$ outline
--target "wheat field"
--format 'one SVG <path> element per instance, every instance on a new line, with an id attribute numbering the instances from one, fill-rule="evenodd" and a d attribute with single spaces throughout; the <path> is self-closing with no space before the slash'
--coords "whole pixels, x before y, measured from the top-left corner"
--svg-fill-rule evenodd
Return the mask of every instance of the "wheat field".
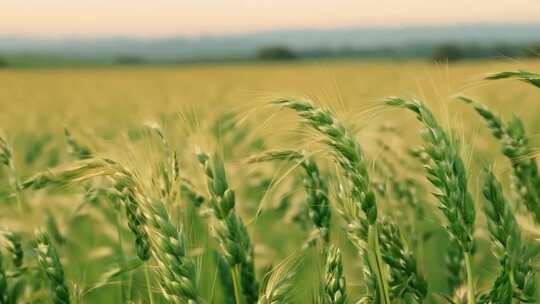
<path id="1" fill-rule="evenodd" d="M 540 76 L 533 74 L 509 75 L 524 79 L 485 80 L 485 76 L 504 71 L 540 71 L 540 61 L 504 60 L 437 64 L 422 62 L 373 62 L 341 61 L 106 68 L 0 70 L 0 303 L 467 303 L 537 303 L 536 291 L 540 228 L 540 177 L 536 167 L 540 127 Z"/>

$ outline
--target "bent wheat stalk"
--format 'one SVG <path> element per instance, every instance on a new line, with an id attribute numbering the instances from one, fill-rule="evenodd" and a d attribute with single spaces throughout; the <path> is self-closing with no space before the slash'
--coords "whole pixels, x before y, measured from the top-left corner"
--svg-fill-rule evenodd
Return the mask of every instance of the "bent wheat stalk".
<path id="1" fill-rule="evenodd" d="M 540 174 L 535 157 L 531 157 L 532 151 L 524 126 L 520 118 L 514 115 L 511 120 L 505 123 L 486 106 L 467 97 L 460 96 L 459 99 L 473 106 L 477 113 L 483 118 L 494 137 L 501 142 L 502 150 L 503 154 L 508 158 L 512 166 L 514 176 L 513 181 L 516 190 L 521 202 L 533 217 L 536 223 L 540 223 Z"/>
<path id="2" fill-rule="evenodd" d="M 294 295 L 294 280 L 299 265 L 299 261 L 296 257 L 286 259 L 286 260 L 266 274 L 267 278 L 265 285 L 257 302 L 257 304 L 286 304 L 293 303 Z"/>
<path id="3" fill-rule="evenodd" d="M 309 212 L 309 217 L 315 227 L 315 229 L 304 243 L 304 248 L 316 243 L 319 239 L 322 246 L 328 246 L 330 241 L 330 228 L 331 214 L 328 190 L 327 182 L 322 175 L 318 166 L 313 158 L 307 156 L 305 152 L 299 152 L 292 150 L 283 150 L 281 151 L 268 151 L 260 155 L 256 155 L 248 160 L 249 163 L 273 161 L 278 160 L 292 161 L 302 168 L 304 172 L 303 183 L 306 194 L 306 204 Z"/>
<path id="4" fill-rule="evenodd" d="M 121 200 L 124 204 L 129 228 L 135 236 L 135 243 L 137 254 L 141 260 L 146 261 L 150 256 L 148 237 L 145 227 L 146 221 L 145 216 L 141 211 L 140 205 L 143 197 L 142 188 L 139 184 L 134 174 L 129 170 L 113 160 L 102 158 L 91 158 L 86 160 L 78 162 L 74 165 L 70 167 L 54 171 L 51 170 L 38 173 L 26 180 L 21 185 L 22 189 L 32 189 L 36 190 L 48 187 L 63 187 L 84 182 L 96 177 L 106 177 L 112 182 L 115 196 Z"/>
<path id="5" fill-rule="evenodd" d="M 501 72 L 489 75 L 484 78 L 487 80 L 496 80 L 501 79 L 514 78 L 532 85 L 536 87 L 540 88 L 540 74 L 530 72 L 521 70 L 517 71 L 509 71 Z"/>

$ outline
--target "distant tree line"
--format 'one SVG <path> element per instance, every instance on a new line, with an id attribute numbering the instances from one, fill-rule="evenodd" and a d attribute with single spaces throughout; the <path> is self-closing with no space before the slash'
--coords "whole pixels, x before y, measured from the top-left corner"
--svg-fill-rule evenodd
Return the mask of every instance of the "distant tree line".
<path id="1" fill-rule="evenodd" d="M 8 65 L 8 64 L 7 60 L 2 58 L 1 56 L 0 58 L 0 68 L 7 67 Z"/>
<path id="2" fill-rule="evenodd" d="M 271 46 L 269 47 L 263 47 L 258 50 L 256 55 L 256 59 L 263 60 L 293 60 L 299 58 L 298 54 L 294 51 L 284 46 Z"/>
<path id="3" fill-rule="evenodd" d="M 540 57 L 540 43 L 524 46 L 516 46 L 503 44 L 497 45 L 490 45 L 486 46 L 482 45 L 472 45 L 452 44 L 448 44 L 440 45 L 434 48 L 432 54 L 432 59 L 436 61 L 454 61 L 466 59 L 499 58 L 505 58 Z"/>
<path id="4" fill-rule="evenodd" d="M 415 59 L 430 60 L 438 62 L 452 62 L 461 60 L 480 59 L 520 58 L 533 57 L 540 58 L 540 43 L 518 45 L 514 44 L 494 44 L 490 45 L 470 43 L 446 43 L 438 45 L 424 44 L 416 44 L 393 47 L 359 48 L 345 46 L 338 48 L 324 47 L 298 50 L 282 45 L 261 47 L 251 56 L 246 56 L 230 54 L 226 57 L 198 58 L 188 60 L 160 59 L 149 59 L 129 54 L 119 55 L 113 58 L 65 58 L 56 56 L 34 55 L 0 54 L 0 68 L 13 67 L 40 67 L 63 66 L 124 65 L 129 66 L 155 64 L 163 65 L 172 64 L 197 63 L 240 62 L 257 60 L 262 61 L 290 61 L 300 59 L 352 58 L 363 59 L 396 59 L 400 60 Z"/>
<path id="5" fill-rule="evenodd" d="M 144 58 L 136 56 L 126 55 L 122 55 L 115 58 L 113 63 L 120 65 L 137 65 L 144 64 L 145 62 Z"/>
<path id="6" fill-rule="evenodd" d="M 540 43 L 523 45 L 498 44 L 490 45 L 455 43 L 446 43 L 439 45 L 424 45 L 420 44 L 397 47 L 365 48 L 362 49 L 350 47 L 334 48 L 320 48 L 296 51 L 285 46 L 273 46 L 260 48 L 257 52 L 255 59 L 260 60 L 288 60 L 314 58 L 367 58 L 418 59 L 428 59 L 436 61 L 454 61 L 470 59 L 487 59 L 510 58 L 536 57 L 540 58 Z"/>

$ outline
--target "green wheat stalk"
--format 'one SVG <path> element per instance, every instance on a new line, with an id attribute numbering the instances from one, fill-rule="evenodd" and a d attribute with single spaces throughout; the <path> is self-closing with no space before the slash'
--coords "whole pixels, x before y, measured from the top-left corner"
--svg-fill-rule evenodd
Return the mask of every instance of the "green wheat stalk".
<path id="1" fill-rule="evenodd" d="M 0 253 L 0 304 L 8 304 L 9 302 L 9 298 L 6 272 L 4 267 L 3 260 L 3 256 L 1 252 Z"/>
<path id="2" fill-rule="evenodd" d="M 180 194 L 184 199 L 188 201 L 194 206 L 197 208 L 203 205 L 207 199 L 205 196 L 197 191 L 192 183 L 187 179 L 183 177 L 182 176 L 180 183 Z"/>
<path id="3" fill-rule="evenodd" d="M 23 204 L 22 196 L 20 186 L 19 178 L 14 162 L 13 152 L 12 148 L 5 139 L 0 136 L 0 164 L 6 167 L 8 171 L 9 183 L 15 195 L 18 206 L 21 211 L 23 211 L 25 206 Z"/>
<path id="4" fill-rule="evenodd" d="M 68 153 L 74 157 L 76 159 L 81 160 L 88 159 L 92 157 L 92 153 L 90 149 L 86 146 L 78 142 L 73 136 L 69 129 L 65 128 L 64 129 L 64 134 L 66 142 L 68 146 Z"/>
<path id="5" fill-rule="evenodd" d="M 241 218 L 237 213 L 235 207 L 236 202 L 234 190 L 229 187 L 223 162 L 219 157 L 215 156 L 211 157 L 204 153 L 199 153 L 197 157 L 202 166 L 207 179 L 207 183 L 210 196 L 208 203 L 213 212 L 215 218 L 214 231 L 224 257 L 230 265 L 236 292 L 236 300 L 238 304 L 243 303 L 239 293 L 241 292 L 247 303 L 256 303 L 258 298 L 258 283 L 255 276 L 254 253 L 254 249 L 246 227 Z"/>
<path id="6" fill-rule="evenodd" d="M 197 289 L 197 275 L 195 263 L 188 253 L 187 246 L 183 230 L 174 226 L 164 205 L 161 201 L 155 201 L 151 202 L 147 202 L 145 207 L 149 209 L 148 211 L 150 238 L 152 244 L 151 251 L 157 262 L 157 269 L 155 270 L 159 275 L 159 280 L 162 292 L 166 300 L 170 303 L 190 304 L 203 303 L 199 296 Z"/>
<path id="7" fill-rule="evenodd" d="M 159 160 L 156 166 L 151 180 L 154 188 L 159 189 L 160 196 L 166 201 L 170 203 L 175 201 L 177 193 L 181 190 L 180 171 L 180 167 L 178 157 L 176 151 L 172 149 L 160 125 L 153 123 L 146 123 L 145 127 L 149 129 L 152 133 L 157 135 L 159 141 L 164 153 L 165 157 Z"/>
<path id="8" fill-rule="evenodd" d="M 422 303 L 427 295 L 427 282 L 417 269 L 417 261 L 413 254 L 406 246 L 404 242 L 398 226 L 394 222 L 384 218 L 381 223 L 381 250 L 384 261 L 390 266 L 390 279 L 389 283 L 391 292 L 394 299 L 402 299 L 409 303 Z"/>
<path id="9" fill-rule="evenodd" d="M 382 295 L 380 293 L 378 289 L 378 282 L 377 277 L 370 263 L 369 256 L 367 252 L 369 249 L 367 245 L 369 224 L 366 218 L 361 213 L 360 206 L 352 200 L 351 196 L 346 193 L 350 192 L 346 190 L 344 185 L 340 184 L 336 191 L 337 210 L 344 219 L 347 224 L 346 227 L 346 232 L 349 239 L 359 252 L 363 262 L 362 266 L 363 278 L 366 286 L 365 290 L 365 294 L 359 303 L 380 303 Z"/>
<path id="10" fill-rule="evenodd" d="M 326 251 L 326 260 L 324 269 L 323 290 L 324 290 L 323 299 L 323 304 L 343 304 L 347 303 L 346 279 L 344 274 L 341 251 L 336 246 L 330 246 Z"/>
<path id="11" fill-rule="evenodd" d="M 500 117 L 495 114 L 486 106 L 467 97 L 460 96 L 459 99 L 473 106 L 477 113 L 483 118 L 494 137 L 501 142 L 503 154 L 509 159 L 513 169 L 513 181 L 518 194 L 522 202 L 533 217 L 536 223 L 540 223 L 540 175 L 536 161 L 536 158 L 530 156 L 532 152 L 526 132 L 522 122 L 517 116 L 513 116 L 511 120 L 505 124 Z"/>
<path id="12" fill-rule="evenodd" d="M 21 267 L 23 263 L 24 253 L 22 246 L 21 240 L 21 236 L 17 233 L 14 232 L 7 229 L 2 229 L 0 232 L 0 236 L 4 240 L 0 244 L 4 245 L 3 246 L 11 256 L 12 263 L 16 267 Z"/>
<path id="13" fill-rule="evenodd" d="M 49 281 L 52 299 L 55 304 L 70 304 L 70 297 L 68 288 L 65 281 L 64 271 L 55 247 L 52 243 L 47 233 L 39 230 L 36 235 L 35 251 L 40 268 L 46 275 Z"/>
<path id="14" fill-rule="evenodd" d="M 379 235 L 377 223 L 377 207 L 375 195 L 370 183 L 368 168 L 368 163 L 365 158 L 359 144 L 353 135 L 344 126 L 329 110 L 320 108 L 315 106 L 310 102 L 290 99 L 278 99 L 271 103 L 293 110 L 301 117 L 304 122 L 325 137 L 325 143 L 332 148 L 334 158 L 340 166 L 344 174 L 348 179 L 351 185 L 350 194 L 355 203 L 359 204 L 365 215 L 368 225 L 366 240 L 368 250 L 366 251 L 371 269 L 373 270 L 377 281 L 377 286 L 381 303 L 389 304 L 390 302 L 386 270 L 381 255 L 379 243 Z"/>
<path id="15" fill-rule="evenodd" d="M 451 239 L 447 249 L 445 253 L 446 281 L 448 286 L 448 290 L 449 294 L 455 294 L 456 290 L 461 286 L 464 280 L 464 275 L 463 271 L 464 265 L 464 260 L 463 251 L 456 239 Z"/>
<path id="16" fill-rule="evenodd" d="M 449 135 L 437 122 L 430 110 L 423 104 L 417 101 L 408 101 L 398 98 L 389 98 L 384 102 L 388 105 L 408 109 L 416 114 L 418 119 L 424 126 L 422 137 L 424 141 L 424 151 L 428 157 L 424 163 L 428 180 L 440 191 L 434 194 L 439 201 L 441 209 L 447 219 L 447 224 L 446 228 L 452 237 L 456 239 L 463 251 L 467 275 L 468 289 L 468 304 L 474 304 L 476 296 L 474 278 L 472 272 L 471 258 L 474 244 L 475 207 L 468 189 L 467 173 L 459 151 L 459 145 L 455 137 Z"/>
<path id="17" fill-rule="evenodd" d="M 532 303 L 535 302 L 534 294 L 535 292 L 535 271 L 528 255 L 527 248 L 522 236 L 519 226 L 507 201 L 503 193 L 501 184 L 495 177 L 490 169 L 485 169 L 485 181 L 483 189 L 483 194 L 486 201 L 485 208 L 485 213 L 487 217 L 488 227 L 502 269 L 488 296 L 491 303 L 502 303 L 501 297 L 505 299 L 513 296 L 520 302 Z"/>

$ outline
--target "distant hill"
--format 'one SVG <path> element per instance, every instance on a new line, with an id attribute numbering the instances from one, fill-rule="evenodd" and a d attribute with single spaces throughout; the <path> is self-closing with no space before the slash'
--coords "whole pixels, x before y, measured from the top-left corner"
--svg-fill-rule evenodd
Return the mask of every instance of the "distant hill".
<path id="1" fill-rule="evenodd" d="M 0 37 L 0 54 L 35 54 L 49 56 L 88 58 L 116 58 L 120 56 L 133 56 L 151 60 L 191 60 L 205 58 L 237 58 L 254 56 L 259 48 L 265 46 L 283 45 L 294 50 L 303 52 L 313 49 L 338 49 L 342 48 L 369 49 L 391 47 L 403 47 L 417 45 L 434 45 L 444 43 L 467 43 L 490 44 L 499 43 L 516 44 L 540 42 L 540 23 L 534 24 L 507 25 L 503 24 L 479 24 L 436 26 L 372 27 L 356 27 L 325 30 L 314 29 L 302 30 L 288 30 L 217 36 L 185 37 L 181 36 L 155 39 L 145 39 L 129 37 L 87 38 L 57 38 L 43 39 L 24 37 Z"/>

